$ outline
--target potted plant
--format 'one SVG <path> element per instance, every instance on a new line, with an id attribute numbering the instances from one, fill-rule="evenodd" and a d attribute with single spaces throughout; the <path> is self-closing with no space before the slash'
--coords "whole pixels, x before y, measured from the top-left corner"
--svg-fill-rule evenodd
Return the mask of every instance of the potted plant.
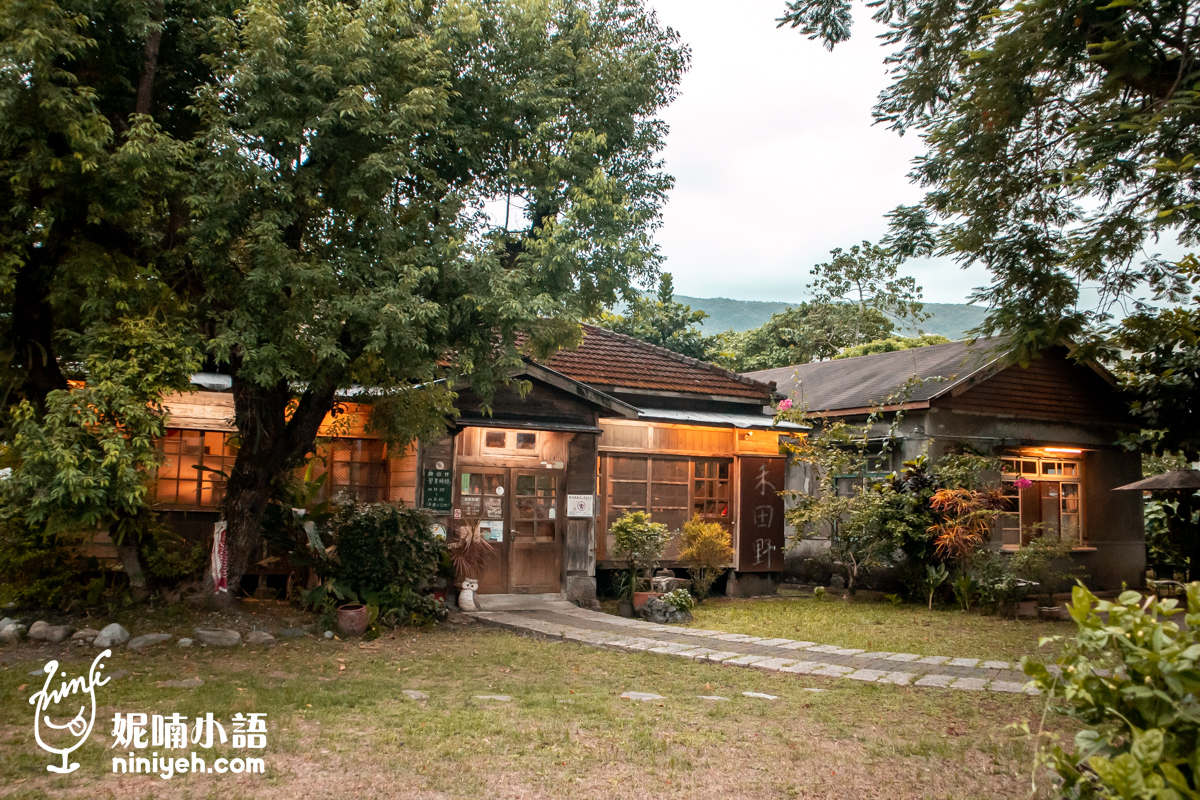
<path id="1" fill-rule="evenodd" d="M 459 607 L 463 611 L 478 610 L 474 600 L 475 591 L 478 587 L 478 577 L 487 558 L 495 549 L 493 544 L 483 536 L 480 526 L 480 519 L 466 520 L 458 529 L 456 539 L 447 546 L 455 573 L 460 579 Z"/>
<path id="2" fill-rule="evenodd" d="M 617 552 L 623 554 L 627 564 L 624 574 L 618 581 L 618 590 L 622 601 L 630 604 L 630 611 L 635 613 L 654 593 L 642 589 L 649 584 L 649 577 L 672 535 L 665 524 L 653 522 L 649 514 L 640 511 L 627 513 L 611 525 L 610 531 L 614 537 Z"/>

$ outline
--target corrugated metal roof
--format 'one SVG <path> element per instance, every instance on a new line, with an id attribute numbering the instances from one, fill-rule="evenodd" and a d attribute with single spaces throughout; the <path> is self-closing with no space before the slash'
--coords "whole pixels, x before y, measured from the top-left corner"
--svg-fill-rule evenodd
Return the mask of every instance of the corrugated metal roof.
<path id="1" fill-rule="evenodd" d="M 775 426 L 773 417 L 763 414 L 747 414 L 695 411 L 687 411 L 672 409 L 639 409 L 639 419 L 649 421 L 660 421 L 681 422 L 722 427 L 731 427 L 747 429 L 807 430 L 807 427 L 784 421 Z"/>

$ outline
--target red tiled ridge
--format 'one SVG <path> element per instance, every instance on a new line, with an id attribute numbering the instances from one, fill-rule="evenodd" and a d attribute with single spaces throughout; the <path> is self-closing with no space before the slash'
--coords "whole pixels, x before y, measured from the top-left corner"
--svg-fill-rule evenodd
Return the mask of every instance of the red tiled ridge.
<path id="1" fill-rule="evenodd" d="M 582 383 L 598 387 L 618 387 L 753 399 L 761 399 L 764 405 L 771 402 L 775 384 L 762 382 L 736 374 L 711 363 L 687 357 L 666 349 L 596 326 L 583 324 L 583 343 L 575 350 L 559 350 L 544 365 Z"/>

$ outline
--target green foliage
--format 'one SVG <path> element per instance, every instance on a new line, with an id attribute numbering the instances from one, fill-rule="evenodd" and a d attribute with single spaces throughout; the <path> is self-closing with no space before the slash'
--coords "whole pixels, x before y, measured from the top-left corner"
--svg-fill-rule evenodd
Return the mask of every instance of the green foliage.
<path id="1" fill-rule="evenodd" d="M 951 584 L 955 598 L 964 612 L 969 612 L 973 601 L 977 598 L 979 591 L 978 581 L 970 571 L 960 570 L 955 576 Z"/>
<path id="2" fill-rule="evenodd" d="M 841 359 L 880 353 L 900 351 L 940 344 L 949 343 L 951 340 L 943 336 L 930 334 L 925 334 L 915 337 L 893 337 L 871 341 L 859 345 L 847 347 L 832 358 Z"/>
<path id="3" fill-rule="evenodd" d="M 679 588 L 662 595 L 661 600 L 677 610 L 684 611 L 689 611 L 695 608 L 697 601 L 687 589 Z"/>
<path id="4" fill-rule="evenodd" d="M 940 587 L 948 579 L 949 574 L 944 564 L 925 564 L 925 575 L 923 581 L 923 587 L 927 600 L 929 610 L 932 610 L 933 601 L 937 591 Z"/>
<path id="5" fill-rule="evenodd" d="M 694 311 L 688 306 L 674 300 L 673 280 L 670 272 L 661 275 L 657 297 L 638 292 L 630 297 L 624 314 L 616 315 L 606 311 L 599 317 L 598 324 L 603 327 L 673 351 L 689 357 L 702 360 L 709 358 L 713 345 L 709 337 L 704 337 L 700 327 L 708 314 L 700 310 Z"/>
<path id="6" fill-rule="evenodd" d="M 441 619 L 446 613 L 441 603 L 423 592 L 437 573 L 444 555 L 444 542 L 433 535 L 429 520 L 423 512 L 377 503 L 373 504 L 348 504 L 336 510 L 321 541 L 330 543 L 319 550 L 316 565 L 322 583 L 303 597 L 306 604 L 319 608 L 332 596 L 341 601 L 362 602 L 377 608 L 379 620 L 389 624 L 423 624 Z"/>
<path id="7" fill-rule="evenodd" d="M 1074 753 L 1056 745 L 1041 754 L 1059 778 L 1061 797 L 1118 800 L 1141 798 L 1191 798 L 1200 796 L 1200 703 L 1200 582 L 1187 586 L 1186 627 L 1171 619 L 1181 612 L 1175 599 L 1160 600 L 1128 590 L 1113 602 L 1100 600 L 1081 585 L 1074 588 L 1069 611 L 1078 628 L 1075 638 L 1067 640 L 1058 664 L 1062 674 L 1052 674 L 1045 665 L 1028 658 L 1023 659 L 1025 672 L 1059 710 L 1086 726 L 1075 737 Z"/>
<path id="8" fill-rule="evenodd" d="M 812 301 L 801 303 L 771 317 L 769 321 L 760 327 L 743 333 L 727 333 L 718 335 L 715 347 L 718 362 L 738 371 L 749 371 L 794 365 L 832 358 L 843 349 L 860 341 L 888 338 L 896 327 L 884 313 L 873 308 L 862 309 L 853 303 Z"/>
<path id="9" fill-rule="evenodd" d="M 695 514 L 683 527 L 681 533 L 681 549 L 677 558 L 688 568 L 693 590 L 700 603 L 708 594 L 712 585 L 726 570 L 733 561 L 735 553 L 731 545 L 731 535 L 724 525 L 717 522 L 706 522 Z"/>
<path id="10" fill-rule="evenodd" d="M 653 522 L 649 514 L 640 511 L 627 513 L 610 525 L 610 531 L 614 537 L 615 552 L 627 562 L 627 582 L 623 587 L 624 594 L 630 598 L 649 579 L 649 574 L 656 565 L 672 535 L 665 524 Z"/>
<path id="11" fill-rule="evenodd" d="M 852 303 L 859 311 L 851 347 L 871 340 L 863 338 L 861 323 L 869 309 L 883 313 L 891 319 L 911 325 L 918 325 L 928 318 L 920 298 L 922 290 L 911 276 L 898 276 L 898 268 L 903 258 L 888 249 L 865 241 L 858 245 L 854 245 L 848 251 L 837 248 L 831 251 L 831 261 L 814 266 L 811 273 L 816 280 L 808 287 L 813 290 L 816 303 Z"/>

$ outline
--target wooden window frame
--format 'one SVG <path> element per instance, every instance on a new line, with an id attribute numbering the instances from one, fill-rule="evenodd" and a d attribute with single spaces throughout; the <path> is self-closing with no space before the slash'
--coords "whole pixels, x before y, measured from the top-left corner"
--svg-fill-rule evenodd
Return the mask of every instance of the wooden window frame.
<path id="1" fill-rule="evenodd" d="M 217 509 L 222 505 L 228 476 L 236 458 L 236 452 L 229 443 L 234 434 L 222 431 L 195 429 L 172 428 L 167 430 L 166 435 L 157 440 L 156 445 L 167 461 L 160 467 L 156 476 L 153 493 L 155 505 L 166 508 L 189 509 Z M 163 473 L 170 468 L 169 459 L 178 458 L 195 455 L 202 469 L 195 469 L 195 465 L 189 465 L 195 476 L 180 474 L 183 466 L 178 466 L 175 477 L 165 477 Z M 182 447 L 187 439 L 199 434 L 200 452 L 193 454 L 183 452 Z M 169 485 L 174 485 L 173 499 L 163 499 L 162 489 Z M 204 452 L 211 436 L 219 449 L 218 453 Z M 179 498 L 186 485 L 193 501 L 184 501 Z M 173 453 L 170 446 L 176 439 L 179 446 Z M 205 501 L 206 488 L 209 497 Z"/>
<path id="2" fill-rule="evenodd" d="M 1085 523 L 1084 479 L 1082 459 L 1075 458 L 1049 457 L 1019 454 L 1001 455 L 1001 487 L 1014 506 L 1012 511 L 1001 516 L 999 522 L 1002 549 L 1015 550 L 1029 542 L 1031 536 L 1022 524 L 1022 492 L 1015 489 L 1014 481 L 1021 478 L 1031 481 L 1036 488 L 1039 484 L 1057 484 L 1056 496 L 1058 504 L 1058 536 L 1062 537 L 1069 519 L 1074 530 L 1069 537 L 1076 549 L 1087 547 Z M 1074 501 L 1075 511 L 1066 511 L 1068 499 Z M 1072 488 L 1074 496 L 1069 498 L 1067 486 Z"/>
<path id="3" fill-rule="evenodd" d="M 479 452 L 480 456 L 495 455 L 501 455 L 534 458 L 540 458 L 542 442 L 540 432 L 527 430 L 502 428 L 482 428 L 479 443 Z M 495 447 L 487 445 L 487 436 L 502 433 L 505 437 L 505 447 Z M 520 435 L 533 436 L 533 448 L 522 448 L 515 446 Z"/>
<path id="4" fill-rule="evenodd" d="M 362 437 L 334 437 L 319 443 L 317 454 L 314 458 L 318 466 L 313 475 L 314 480 L 323 474 L 329 475 L 318 496 L 319 500 L 328 500 L 344 492 L 359 502 L 388 502 L 390 491 L 390 467 L 386 443 L 378 439 Z M 347 482 L 337 482 L 334 466 L 340 463 L 360 466 L 359 471 L 349 466 Z M 379 481 L 368 483 L 357 478 L 362 474 L 361 465 L 369 466 L 365 474 L 379 473 Z M 364 445 L 373 450 L 378 448 L 378 458 L 355 459 L 365 449 Z M 339 450 L 348 450 L 350 458 L 343 460 L 338 458 Z"/>

